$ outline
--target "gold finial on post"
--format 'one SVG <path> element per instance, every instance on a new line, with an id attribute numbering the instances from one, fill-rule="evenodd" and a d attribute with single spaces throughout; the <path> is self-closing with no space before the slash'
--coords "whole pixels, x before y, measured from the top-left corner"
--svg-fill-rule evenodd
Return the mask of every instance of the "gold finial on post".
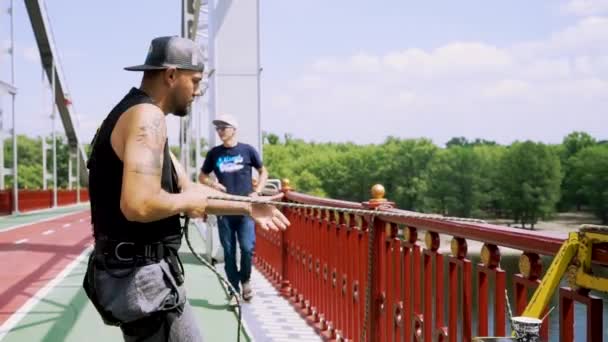
<path id="1" fill-rule="evenodd" d="M 294 190 L 291 188 L 290 181 L 290 180 L 286 178 L 283 178 L 281 181 L 281 185 L 282 191 L 289 191 Z"/>
<path id="2" fill-rule="evenodd" d="M 386 202 L 386 199 L 384 198 L 385 194 L 385 189 L 383 185 L 379 184 L 376 184 L 372 186 L 371 191 L 372 198 L 370 201 L 371 203 Z"/>
<path id="3" fill-rule="evenodd" d="M 381 184 L 376 184 L 372 186 L 371 191 L 372 198 L 368 201 L 363 203 L 364 206 L 371 209 L 381 207 L 386 208 L 390 208 L 394 207 L 394 203 L 388 201 L 384 198 L 385 194 L 385 187 Z"/>

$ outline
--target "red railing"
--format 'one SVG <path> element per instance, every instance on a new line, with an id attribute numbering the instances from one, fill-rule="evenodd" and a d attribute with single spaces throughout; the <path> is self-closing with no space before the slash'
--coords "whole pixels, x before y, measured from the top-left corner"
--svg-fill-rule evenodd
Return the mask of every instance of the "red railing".
<path id="1" fill-rule="evenodd" d="M 370 235 L 369 218 L 341 212 L 315 209 L 285 208 L 284 212 L 293 224 L 283 233 L 257 230 L 256 265 L 282 292 L 307 321 L 327 340 L 345 340 L 361 341 L 365 330 L 366 341 L 469 341 L 475 336 L 507 336 L 511 331 L 507 323 L 505 289 L 512 289 L 511 305 L 515 316 L 522 313 L 530 295 L 540 282 L 543 256 L 554 256 L 566 238 L 566 234 L 550 235 L 544 233 L 488 224 L 439 221 L 425 218 L 385 216 L 382 212 L 412 214 L 398 209 L 381 209 L 374 221 L 374 235 Z M 573 302 L 587 305 L 586 341 L 602 341 L 603 329 L 602 299 L 582 290 L 574 291 L 562 286 L 555 296 L 559 298 L 559 320 L 555 310 L 552 329 L 545 323 L 542 329 L 543 340 L 575 341 Z M 383 200 L 357 203 L 320 198 L 290 191 L 288 187 L 283 200 L 298 203 L 355 209 L 372 209 Z M 520 272 L 501 269 L 501 248 L 512 253 L 516 249 Z M 597 249 L 593 251 L 594 264 L 608 266 L 608 249 Z M 370 283 L 371 306 L 366 309 L 366 294 L 370 266 L 374 269 Z M 448 251 L 441 244 L 441 236 L 453 236 Z M 480 254 L 468 253 L 468 244 L 481 246 Z M 424 231 L 424 247 L 417 240 Z M 370 255 L 368 242 L 373 237 Z"/>
<path id="2" fill-rule="evenodd" d="M 25 212 L 35 210 L 50 208 L 53 206 L 53 190 L 19 190 L 18 200 L 19 204 L 18 208 L 20 212 Z M 6 190 L 0 191 L 0 215 L 4 215 L 11 214 L 14 209 L 12 193 L 12 190 Z M 78 203 L 77 190 L 64 190 L 62 189 L 57 191 L 57 205 L 62 206 L 72 204 Z M 87 189 L 80 189 L 80 201 L 85 202 L 89 200 Z"/>

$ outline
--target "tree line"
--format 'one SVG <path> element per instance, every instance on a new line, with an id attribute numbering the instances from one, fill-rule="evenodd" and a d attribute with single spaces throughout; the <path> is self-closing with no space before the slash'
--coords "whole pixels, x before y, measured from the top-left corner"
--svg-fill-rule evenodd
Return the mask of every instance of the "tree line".
<path id="1" fill-rule="evenodd" d="M 428 139 L 401 139 L 389 136 L 382 144 L 324 143 L 307 142 L 287 134 L 283 137 L 270 133 L 264 133 L 264 161 L 272 178 L 289 178 L 295 190 L 316 195 L 359 202 L 369 200 L 371 186 L 377 183 L 384 184 L 388 198 L 400 208 L 414 211 L 439 213 L 452 216 L 490 218 L 509 218 L 522 225 L 534 225 L 538 220 L 547 218 L 556 212 L 579 210 L 590 210 L 604 223 L 608 223 L 608 141 L 599 141 L 585 132 L 573 132 L 565 137 L 561 143 L 553 145 L 530 141 L 516 142 L 507 146 L 483 139 L 468 140 L 463 137 L 452 138 L 441 148 Z M 19 189 L 42 189 L 42 137 L 31 138 L 21 134 L 18 138 Z M 57 142 L 57 164 L 58 186 L 65 189 L 68 185 L 68 168 L 69 150 L 65 137 L 59 136 Z M 6 139 L 4 147 L 5 167 L 12 166 L 12 147 L 10 139 Z M 52 171 L 52 152 L 47 152 L 47 171 Z M 10 175 L 4 182 L 9 189 L 13 185 Z M 179 147 L 171 146 L 172 151 L 179 156 Z M 53 140 L 46 138 L 49 146 Z M 204 139 L 200 145 L 207 147 Z"/>
<path id="2" fill-rule="evenodd" d="M 522 225 L 533 225 L 559 211 L 590 210 L 604 223 L 608 223 L 608 141 L 598 141 L 585 132 L 573 132 L 565 137 L 561 143 L 553 145 L 530 141 L 519 141 L 507 146 L 481 139 L 470 141 L 463 137 L 452 138 L 444 147 L 437 146 L 429 139 L 402 139 L 390 137 L 380 144 L 357 145 L 350 143 L 322 143 L 306 142 L 288 135 L 283 138 L 271 133 L 264 133 L 264 160 L 272 178 L 290 178 L 293 187 L 301 192 L 358 202 L 368 200 L 371 186 L 376 183 L 383 183 L 389 200 L 394 201 L 399 208 L 421 212 L 431 212 L 454 216 L 488 218 L 509 218 Z"/>
<path id="3" fill-rule="evenodd" d="M 31 138 L 25 135 L 17 135 L 18 173 L 18 188 L 23 189 L 43 189 L 42 137 Z M 68 184 L 69 146 L 65 137 L 58 134 L 56 144 L 57 166 L 57 182 L 58 188 L 67 188 Z M 4 156 L 6 168 L 12 169 L 13 157 L 13 153 L 12 140 L 9 138 L 4 140 Z M 46 143 L 48 147 L 46 155 L 47 173 L 52 174 L 53 167 L 52 142 L 52 138 L 46 136 Z M 12 188 L 13 183 L 12 176 L 5 177 L 5 187 Z M 53 180 L 48 178 L 47 182 L 48 188 L 52 188 L 53 184 Z M 75 158 L 72 165 L 74 176 L 76 172 Z"/>

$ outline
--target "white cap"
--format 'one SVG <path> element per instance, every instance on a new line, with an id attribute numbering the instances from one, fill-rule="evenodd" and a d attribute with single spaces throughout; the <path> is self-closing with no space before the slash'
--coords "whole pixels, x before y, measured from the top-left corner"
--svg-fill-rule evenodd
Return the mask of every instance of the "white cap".
<path id="1" fill-rule="evenodd" d="M 238 123 L 236 119 L 231 115 L 227 114 L 222 114 L 216 119 L 211 122 L 216 126 L 221 125 L 228 125 L 234 127 L 235 129 L 238 128 Z"/>

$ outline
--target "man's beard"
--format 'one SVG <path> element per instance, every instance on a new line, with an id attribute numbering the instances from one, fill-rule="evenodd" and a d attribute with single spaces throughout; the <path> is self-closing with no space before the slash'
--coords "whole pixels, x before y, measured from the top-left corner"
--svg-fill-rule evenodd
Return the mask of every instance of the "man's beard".
<path id="1" fill-rule="evenodd" d="M 183 117 L 187 116 L 190 112 L 190 105 L 186 105 L 186 106 L 176 108 L 173 114 L 179 117 Z"/>

